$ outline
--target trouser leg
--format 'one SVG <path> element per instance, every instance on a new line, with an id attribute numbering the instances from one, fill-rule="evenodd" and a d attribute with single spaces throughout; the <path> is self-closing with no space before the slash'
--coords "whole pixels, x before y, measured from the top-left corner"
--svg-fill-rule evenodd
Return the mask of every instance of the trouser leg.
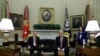
<path id="1" fill-rule="evenodd" d="M 58 51 L 56 47 L 54 50 L 54 56 L 58 56 Z"/>
<path id="2" fill-rule="evenodd" d="M 69 56 L 69 49 L 65 49 L 64 54 L 65 52 L 65 56 Z"/>
<path id="3" fill-rule="evenodd" d="M 34 54 L 34 50 L 32 49 L 30 49 L 30 56 L 33 56 Z"/>

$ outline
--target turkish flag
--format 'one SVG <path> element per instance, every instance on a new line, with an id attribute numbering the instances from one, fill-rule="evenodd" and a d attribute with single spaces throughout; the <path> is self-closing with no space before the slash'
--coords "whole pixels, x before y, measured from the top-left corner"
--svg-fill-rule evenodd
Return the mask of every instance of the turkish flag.
<path id="1" fill-rule="evenodd" d="M 27 38 L 29 33 L 29 25 L 24 25 L 23 28 L 23 39 Z"/>
<path id="2" fill-rule="evenodd" d="M 28 37 L 29 31 L 29 17 L 28 6 L 25 7 L 24 15 L 24 19 L 23 30 L 23 39 L 26 39 Z"/>

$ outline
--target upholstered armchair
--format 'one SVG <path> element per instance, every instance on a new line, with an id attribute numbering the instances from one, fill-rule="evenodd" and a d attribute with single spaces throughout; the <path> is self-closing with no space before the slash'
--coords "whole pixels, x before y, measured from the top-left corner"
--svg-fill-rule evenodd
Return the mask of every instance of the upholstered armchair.
<path id="1" fill-rule="evenodd" d="M 70 35 L 67 31 L 66 33 L 65 31 L 64 36 L 67 37 L 68 41 L 68 45 L 70 48 L 69 39 L 69 35 Z"/>

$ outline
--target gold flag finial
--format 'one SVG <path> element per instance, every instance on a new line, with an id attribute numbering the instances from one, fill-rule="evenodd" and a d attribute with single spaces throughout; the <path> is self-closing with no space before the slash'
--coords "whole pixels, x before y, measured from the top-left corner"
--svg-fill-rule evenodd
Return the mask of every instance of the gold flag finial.
<path id="1" fill-rule="evenodd" d="M 67 8 L 67 5 L 65 5 L 65 8 Z"/>
<path id="2" fill-rule="evenodd" d="M 87 1 L 87 4 L 89 4 L 89 1 Z"/>

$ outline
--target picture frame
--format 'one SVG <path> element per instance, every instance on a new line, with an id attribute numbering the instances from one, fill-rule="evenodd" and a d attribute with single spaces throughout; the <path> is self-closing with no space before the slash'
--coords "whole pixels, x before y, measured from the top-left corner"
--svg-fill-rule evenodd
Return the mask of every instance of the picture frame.
<path id="1" fill-rule="evenodd" d="M 14 13 L 10 13 L 10 19 L 12 20 L 14 28 L 16 29 L 14 30 L 21 30 L 22 29 L 22 25 L 23 21 L 22 22 L 23 19 L 23 15 Z"/>
<path id="2" fill-rule="evenodd" d="M 54 8 L 49 8 L 41 7 L 40 10 L 39 14 L 41 15 L 39 15 L 40 19 L 40 24 L 53 24 L 54 18 Z"/>
<path id="3" fill-rule="evenodd" d="M 71 26 L 71 30 L 78 30 L 80 26 L 84 26 L 85 20 L 85 15 L 74 15 L 70 17 L 71 24 L 70 22 Z"/>

